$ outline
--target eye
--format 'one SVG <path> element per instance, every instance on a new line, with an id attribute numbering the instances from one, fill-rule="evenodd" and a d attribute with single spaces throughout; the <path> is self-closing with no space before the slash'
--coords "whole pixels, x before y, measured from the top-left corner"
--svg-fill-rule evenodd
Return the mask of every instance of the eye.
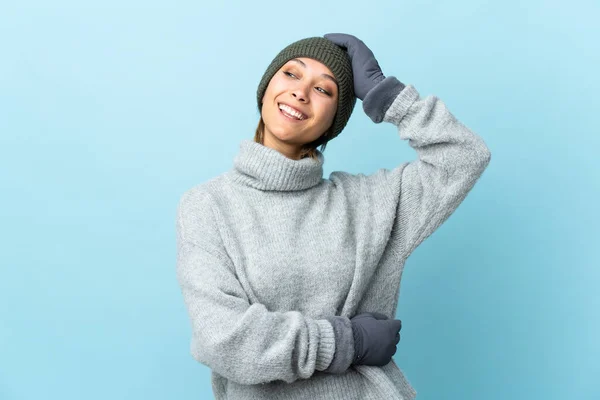
<path id="1" fill-rule="evenodd" d="M 297 78 L 293 73 L 285 71 L 283 71 L 284 74 L 289 76 L 292 77 Z"/>
<path id="2" fill-rule="evenodd" d="M 327 91 L 324 89 L 320 87 L 315 88 L 322 93 L 327 94 L 325 95 L 331 96 L 331 94 Z"/>

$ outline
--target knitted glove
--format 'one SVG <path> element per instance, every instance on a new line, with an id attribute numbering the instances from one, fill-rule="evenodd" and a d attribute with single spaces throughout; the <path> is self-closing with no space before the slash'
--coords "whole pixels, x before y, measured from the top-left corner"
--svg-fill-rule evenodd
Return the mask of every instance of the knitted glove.
<path id="1" fill-rule="evenodd" d="M 345 48 L 351 58 L 352 64 L 354 84 L 354 91 L 356 96 L 363 101 L 363 108 L 365 112 L 374 122 L 379 123 L 383 120 L 384 115 L 405 85 L 394 77 L 385 77 L 372 51 L 368 48 L 364 42 L 354 36 L 340 33 L 330 33 L 323 36 L 327 39 L 330 40 L 340 47 Z"/>
<path id="2" fill-rule="evenodd" d="M 378 313 L 362 313 L 350 319 L 352 326 L 354 338 L 355 354 L 352 364 L 357 365 L 383 366 L 389 363 L 392 357 L 396 352 L 396 346 L 400 340 L 401 320 L 389 320 L 385 315 Z"/>

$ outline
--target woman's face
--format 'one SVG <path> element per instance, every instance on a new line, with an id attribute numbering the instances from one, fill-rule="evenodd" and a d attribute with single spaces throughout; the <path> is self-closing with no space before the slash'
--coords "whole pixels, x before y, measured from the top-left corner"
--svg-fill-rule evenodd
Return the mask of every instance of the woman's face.
<path id="1" fill-rule="evenodd" d="M 322 63 L 313 59 L 301 57 L 288 61 L 273 77 L 269 83 L 263 96 L 261 114 L 265 125 L 264 136 L 264 145 L 278 150 L 290 158 L 297 159 L 303 145 L 317 139 L 329 129 L 332 124 L 337 109 L 338 87 L 332 72 Z"/>

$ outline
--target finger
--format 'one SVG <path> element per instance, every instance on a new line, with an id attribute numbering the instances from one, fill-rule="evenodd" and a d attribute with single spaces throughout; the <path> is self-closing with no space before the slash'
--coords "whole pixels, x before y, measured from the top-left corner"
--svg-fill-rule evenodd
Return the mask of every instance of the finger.
<path id="1" fill-rule="evenodd" d="M 374 59 L 374 54 L 370 48 L 361 40 L 357 38 L 353 41 L 352 46 L 355 50 L 353 55 L 362 60 L 368 60 L 372 58 Z"/>
<path id="2" fill-rule="evenodd" d="M 352 58 L 357 57 L 361 59 L 375 58 L 373 53 L 370 49 L 363 41 L 356 37 L 352 35 L 340 33 L 330 33 L 323 36 L 340 46 L 346 48 L 348 53 Z"/>
<path id="3" fill-rule="evenodd" d="M 357 39 L 357 38 L 351 35 L 342 33 L 329 33 L 324 35 L 325 38 L 334 42 L 339 45 L 345 46 L 351 43 L 355 40 Z"/>
<path id="4" fill-rule="evenodd" d="M 400 340 L 400 333 L 398 333 L 397 332 L 396 339 L 395 343 L 398 344 Z"/>
<path id="5" fill-rule="evenodd" d="M 342 46 L 346 47 L 347 45 L 348 39 L 345 34 L 339 33 L 329 33 L 324 35 L 324 39 L 325 38 L 331 41 L 340 46 Z"/>
<path id="6" fill-rule="evenodd" d="M 354 36 L 340 33 L 331 33 L 333 34 L 328 34 L 324 36 L 326 39 L 330 40 L 339 46 L 344 48 L 352 58 L 356 50 L 355 44 L 357 39 Z"/>
<path id="7" fill-rule="evenodd" d="M 390 320 L 389 323 L 390 329 L 395 332 L 399 332 L 401 329 L 401 320 L 395 319 L 394 320 Z"/>

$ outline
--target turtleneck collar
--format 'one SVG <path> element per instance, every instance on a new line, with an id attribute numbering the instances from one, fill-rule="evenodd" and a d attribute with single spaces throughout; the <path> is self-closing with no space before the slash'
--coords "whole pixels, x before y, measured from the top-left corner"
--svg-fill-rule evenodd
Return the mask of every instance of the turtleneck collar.
<path id="1" fill-rule="evenodd" d="M 306 189 L 316 185 L 322 180 L 324 157 L 321 151 L 317 150 L 317 160 L 308 157 L 298 160 L 290 159 L 276 150 L 249 139 L 243 139 L 240 145 L 240 150 L 234 161 L 234 165 L 231 174 L 234 181 L 260 190 L 292 191 Z"/>

